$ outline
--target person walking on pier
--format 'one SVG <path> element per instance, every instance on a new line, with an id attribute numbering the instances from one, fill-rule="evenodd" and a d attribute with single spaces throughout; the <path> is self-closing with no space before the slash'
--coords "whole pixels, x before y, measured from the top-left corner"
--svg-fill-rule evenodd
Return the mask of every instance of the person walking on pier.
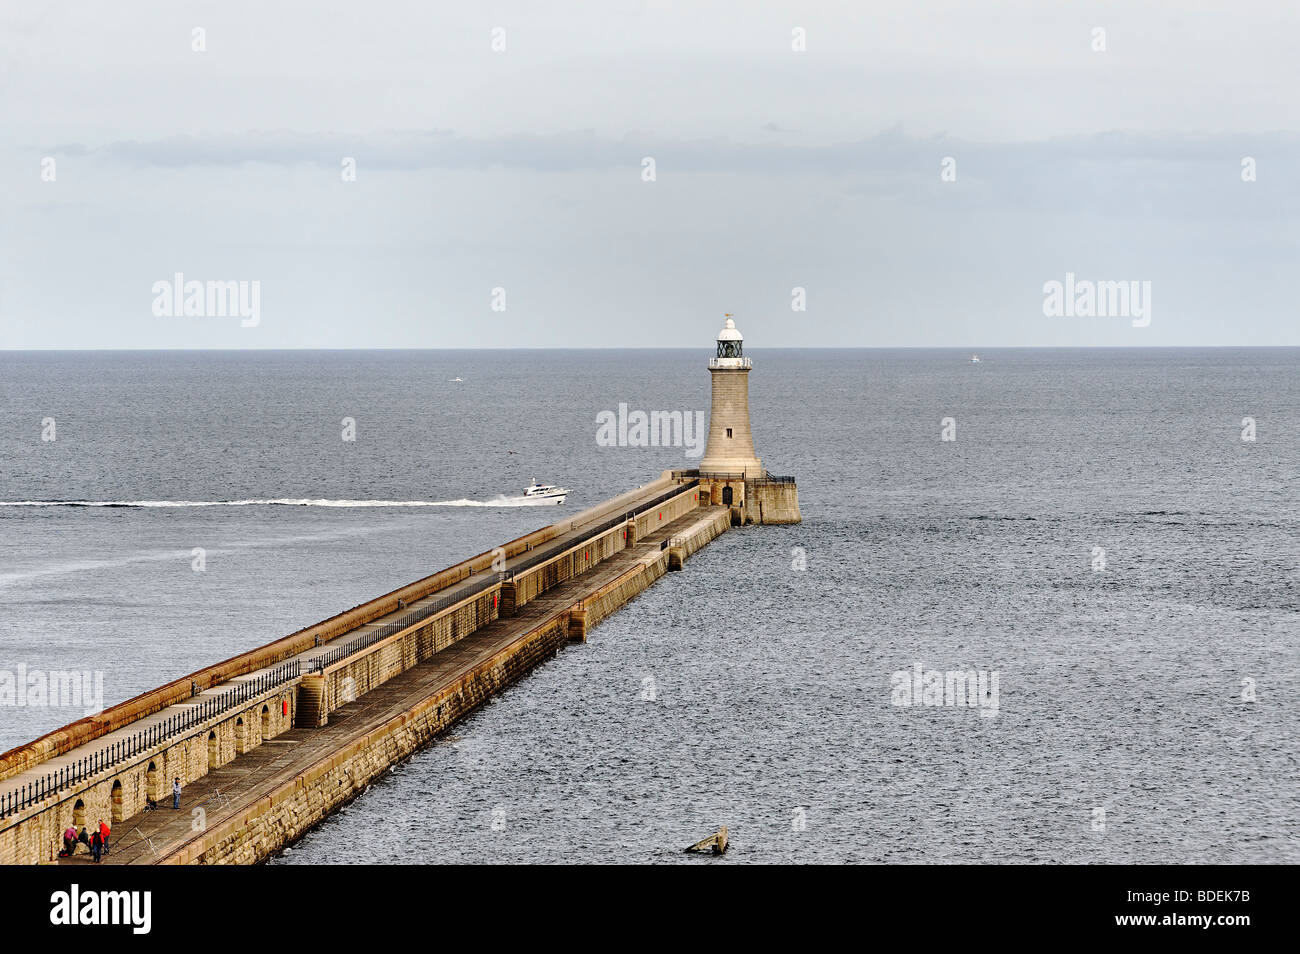
<path id="1" fill-rule="evenodd" d="M 100 818 L 99 823 L 99 833 L 101 838 L 104 855 L 109 853 L 109 841 L 111 833 L 110 826 Z"/>
<path id="2" fill-rule="evenodd" d="M 173 809 L 180 809 L 180 802 L 182 787 L 177 776 L 174 780 L 172 791 L 173 797 Z"/>
<path id="3" fill-rule="evenodd" d="M 64 849 L 64 856 L 71 857 L 75 850 L 77 834 L 74 826 L 70 825 L 63 833 Z"/>
<path id="4" fill-rule="evenodd" d="M 92 834 L 90 848 L 92 856 L 93 862 L 97 864 L 100 862 L 103 849 L 103 840 L 100 832 L 97 828 Z"/>

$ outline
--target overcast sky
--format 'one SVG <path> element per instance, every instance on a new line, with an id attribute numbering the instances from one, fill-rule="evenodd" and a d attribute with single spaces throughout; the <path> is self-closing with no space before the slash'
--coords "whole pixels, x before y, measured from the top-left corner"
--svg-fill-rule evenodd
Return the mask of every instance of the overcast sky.
<path id="1" fill-rule="evenodd" d="M 1290 2 L 849 2 L 797 3 L 594 0 L 590 2 L 85 2 L 0 2 L 0 348 L 623 347 L 708 345 L 725 312 L 734 312 L 751 346 L 1021 346 L 1300 345 L 1295 275 L 1300 256 L 1300 8 Z M 1149 325 L 1126 317 L 1045 316 L 1044 283 L 1075 280 L 1150 282 Z M 156 315 L 156 282 L 258 282 L 258 319 Z M 806 311 L 792 310 L 792 289 L 805 289 Z M 346 157 L 355 159 L 355 182 L 343 178 Z"/>

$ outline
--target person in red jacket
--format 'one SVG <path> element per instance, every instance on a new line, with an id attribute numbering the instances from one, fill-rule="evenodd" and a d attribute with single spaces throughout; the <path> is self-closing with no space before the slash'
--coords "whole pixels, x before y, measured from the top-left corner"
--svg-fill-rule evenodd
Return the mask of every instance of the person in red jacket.
<path id="1" fill-rule="evenodd" d="M 109 853 L 109 840 L 111 832 L 110 826 L 100 818 L 99 823 L 99 831 L 102 841 L 103 851 L 104 855 Z"/>

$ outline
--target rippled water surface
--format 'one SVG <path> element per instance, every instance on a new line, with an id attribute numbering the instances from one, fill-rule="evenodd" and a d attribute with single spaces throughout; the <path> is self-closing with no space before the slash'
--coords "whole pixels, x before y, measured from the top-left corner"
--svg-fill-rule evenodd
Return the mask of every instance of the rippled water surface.
<path id="1" fill-rule="evenodd" d="M 1300 862 L 1297 713 L 1300 678 L 1300 350 L 1008 351 L 969 355 L 935 351 L 755 351 L 751 388 L 756 448 L 770 471 L 798 476 L 804 524 L 729 532 L 563 653 L 381 780 L 276 862 L 686 860 L 680 849 L 726 823 L 733 848 L 722 861 Z M 705 352 L 541 352 L 0 354 L 0 665 L 104 670 L 105 705 L 264 642 L 691 461 L 677 448 L 598 448 L 595 414 L 618 408 L 708 410 Z M 891 705 L 891 675 L 919 663 L 926 669 L 997 671 L 999 710 Z M 68 709 L 0 707 L 0 749 L 18 744 L 81 715 Z M 520 507 L 507 500 L 535 476 L 575 491 L 561 509 Z M 31 506 L 43 502 L 147 502 L 169 506 Z M 357 441 L 340 440 L 343 417 L 356 419 Z M 45 417 L 57 420 L 57 441 L 40 441 Z M 1256 419 L 1257 441 L 1242 441 L 1242 418 Z M 957 440 L 940 441 L 941 419 L 951 417 Z M 206 570 L 192 570 L 193 548 L 204 548 Z M 424 506 L 355 507 L 376 499 Z"/>

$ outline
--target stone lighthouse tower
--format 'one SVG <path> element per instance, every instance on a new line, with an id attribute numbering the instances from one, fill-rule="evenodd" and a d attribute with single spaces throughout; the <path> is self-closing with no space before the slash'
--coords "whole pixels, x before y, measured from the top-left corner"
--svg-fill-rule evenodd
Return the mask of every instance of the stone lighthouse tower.
<path id="1" fill-rule="evenodd" d="M 712 384 L 712 404 L 707 444 L 697 472 L 700 485 L 710 503 L 731 507 L 732 523 L 797 523 L 801 521 L 797 488 L 793 477 L 775 477 L 767 473 L 755 452 L 750 427 L 749 396 L 749 374 L 752 367 L 751 359 L 745 356 L 743 336 L 729 314 L 716 339 L 716 353 L 709 362 Z"/>
<path id="2" fill-rule="evenodd" d="M 707 444 L 699 469 L 701 476 L 706 474 L 751 479 L 762 478 L 765 472 L 754 450 L 750 425 L 748 390 L 748 378 L 752 366 L 751 359 L 743 355 L 743 336 L 729 315 L 718 334 L 716 354 L 709 362 L 712 384 L 711 414 Z"/>

